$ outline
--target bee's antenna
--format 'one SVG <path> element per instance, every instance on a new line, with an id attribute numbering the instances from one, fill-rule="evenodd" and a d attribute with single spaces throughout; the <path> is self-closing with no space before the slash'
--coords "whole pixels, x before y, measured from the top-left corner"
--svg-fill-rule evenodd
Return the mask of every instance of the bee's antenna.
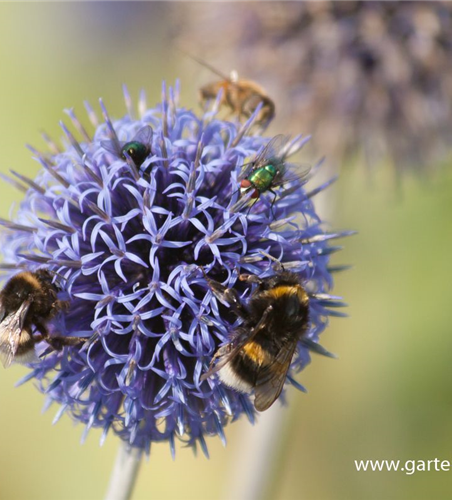
<path id="1" fill-rule="evenodd" d="M 202 273 L 204 278 L 207 280 L 205 281 L 209 280 L 209 279 L 206 272 L 204 268 L 204 266 L 200 265 L 202 266 L 198 266 L 198 269 L 201 270 Z"/>
<path id="2" fill-rule="evenodd" d="M 204 278 L 209 284 L 210 285 L 213 281 L 207 274 L 207 273 L 204 266 L 201 265 L 196 267 L 200 270 L 201 270 L 202 273 Z"/>
<path id="3" fill-rule="evenodd" d="M 275 262 L 275 267 L 274 265 L 276 272 L 286 271 L 283 265 L 278 259 L 273 256 L 262 250 L 260 250 L 259 253 L 260 253 L 264 256 Z"/>
<path id="4" fill-rule="evenodd" d="M 217 69 L 205 61 L 200 58 L 189 53 L 183 49 L 179 47 L 176 47 L 176 49 L 187 57 L 193 60 L 202 66 L 206 68 L 221 78 L 228 81 L 234 84 L 234 80 L 230 77 L 227 76 Z"/>
<path id="5" fill-rule="evenodd" d="M 68 280 L 64 276 L 58 273 L 57 272 L 46 268 L 45 270 L 51 274 L 61 279 L 61 280 L 66 282 Z"/>

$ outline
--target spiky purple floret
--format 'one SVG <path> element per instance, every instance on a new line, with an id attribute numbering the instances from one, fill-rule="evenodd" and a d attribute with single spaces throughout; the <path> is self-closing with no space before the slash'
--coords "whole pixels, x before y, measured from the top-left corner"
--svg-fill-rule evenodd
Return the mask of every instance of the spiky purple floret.
<path id="1" fill-rule="evenodd" d="M 246 135 L 250 128 L 215 119 L 215 112 L 198 117 L 192 111 L 178 107 L 172 91 L 155 109 L 147 109 L 142 98 L 139 106 L 140 118 L 136 120 L 126 92 L 129 114 L 112 124 L 102 103 L 104 122 L 98 126 L 98 118 L 88 105 L 88 113 L 96 129 L 92 140 L 71 110 L 67 113 L 84 141 L 79 143 L 64 125 L 67 141 L 62 150 L 47 138 L 51 153 L 34 153 L 43 168 L 33 181 L 17 174 L 15 184 L 28 188 L 13 222 L 0 221 L 8 229 L 2 234 L 5 258 L 4 277 L 9 278 L 18 267 L 33 270 L 44 266 L 59 274 L 64 297 L 70 300 L 70 310 L 49 325 L 54 333 L 90 339 L 80 346 L 65 347 L 61 352 L 47 352 L 24 380 L 36 379 L 40 390 L 61 405 L 56 420 L 66 411 L 89 427 L 103 427 L 105 436 L 110 428 L 132 445 L 148 451 L 152 441 L 168 440 L 173 450 L 176 435 L 194 447 L 198 443 L 206 451 L 204 435 L 218 434 L 224 440 L 223 425 L 245 413 L 252 422 L 256 414 L 249 397 L 226 387 L 215 377 L 199 382 L 219 344 L 225 343 L 237 318 L 213 296 L 198 266 L 204 266 L 211 278 L 240 289 L 246 298 L 251 291 L 236 280 L 241 272 L 267 276 L 274 272 L 269 261 L 259 251 L 273 255 L 289 269 L 299 273 L 312 295 L 310 338 L 316 341 L 325 326 L 335 299 L 327 294 L 332 282 L 328 266 L 330 250 L 328 240 L 345 234 L 325 234 L 311 200 L 317 190 L 308 191 L 297 181 L 284 188 L 271 208 L 273 196 L 262 195 L 251 211 L 240 196 L 238 175 L 245 160 L 254 156 L 270 138 Z M 128 141 L 146 124 L 153 128 L 152 154 L 138 169 L 128 157 L 127 162 L 104 149 L 102 141 Z M 310 362 L 306 349 L 300 345 L 287 379 L 295 385 L 294 374 Z M 289 147 L 294 151 L 306 141 L 298 137 Z"/>

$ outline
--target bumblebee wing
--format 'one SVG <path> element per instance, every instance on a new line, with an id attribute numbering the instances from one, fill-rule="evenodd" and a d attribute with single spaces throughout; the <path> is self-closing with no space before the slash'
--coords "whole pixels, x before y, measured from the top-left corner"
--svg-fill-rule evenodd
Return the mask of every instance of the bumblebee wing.
<path id="1" fill-rule="evenodd" d="M 254 163 L 254 168 L 259 168 L 273 162 L 280 164 L 284 156 L 284 149 L 286 145 L 289 140 L 289 136 L 279 134 L 271 139 L 261 152 L 257 156 L 253 163 Z"/>
<path id="2" fill-rule="evenodd" d="M 271 364 L 264 367 L 258 372 L 255 390 L 255 398 L 254 403 L 256 410 L 261 411 L 267 410 L 279 396 L 284 385 L 289 367 L 296 348 L 296 343 L 290 343 L 282 347 L 275 359 Z"/>
<path id="3" fill-rule="evenodd" d="M 249 342 L 263 329 L 267 326 L 267 319 L 273 308 L 272 306 L 268 306 L 257 325 L 253 329 L 248 329 L 243 327 L 236 330 L 235 335 L 235 339 L 231 342 L 220 348 L 214 356 L 208 371 L 199 378 L 203 381 L 220 370 L 235 357 L 245 344 Z M 213 366 L 216 358 L 220 358 L 220 360 Z"/>
<path id="4" fill-rule="evenodd" d="M 150 146 L 152 142 L 153 134 L 153 130 L 151 126 L 147 125 L 139 130 L 132 140 L 133 141 L 137 141 L 142 143 L 147 146 Z"/>
<path id="5" fill-rule="evenodd" d="M 102 140 L 100 143 L 103 148 L 107 151 L 116 156 L 119 157 L 121 156 L 121 151 L 119 151 L 115 141 L 109 140 Z"/>
<path id="6" fill-rule="evenodd" d="M 0 324 L 0 360 L 5 368 L 8 368 L 11 364 L 14 358 L 18 348 L 25 317 L 31 304 L 31 299 L 23 302 L 18 310 L 6 316 Z"/>

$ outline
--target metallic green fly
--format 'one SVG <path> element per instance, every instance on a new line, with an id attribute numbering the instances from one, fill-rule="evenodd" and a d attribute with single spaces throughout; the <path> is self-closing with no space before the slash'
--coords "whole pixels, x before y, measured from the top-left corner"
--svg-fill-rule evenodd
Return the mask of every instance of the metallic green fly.
<path id="1" fill-rule="evenodd" d="M 131 158 L 136 166 L 139 168 L 151 153 L 151 147 L 153 135 L 153 129 L 148 125 L 139 130 L 132 140 L 124 143 L 117 143 L 117 141 L 110 140 L 101 142 L 102 147 L 119 158 L 127 161 L 127 156 Z"/>
<path id="2" fill-rule="evenodd" d="M 241 194 L 244 195 L 252 191 L 250 198 L 257 200 L 264 193 L 269 191 L 277 198 L 274 189 L 288 182 L 297 181 L 301 182 L 305 180 L 310 169 L 309 167 L 303 167 L 293 164 L 289 164 L 285 161 L 290 149 L 288 145 L 289 137 L 281 134 L 271 139 L 261 152 L 250 162 L 242 172 L 241 176 L 240 189 Z"/>

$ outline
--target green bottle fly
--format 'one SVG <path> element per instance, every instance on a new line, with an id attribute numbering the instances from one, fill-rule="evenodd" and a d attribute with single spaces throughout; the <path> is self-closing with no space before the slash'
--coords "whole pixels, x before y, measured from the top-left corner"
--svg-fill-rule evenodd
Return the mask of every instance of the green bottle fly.
<path id="1" fill-rule="evenodd" d="M 123 159 L 126 159 L 124 152 L 127 152 L 134 162 L 136 166 L 140 167 L 147 157 L 149 153 L 149 147 L 142 143 L 137 141 L 132 141 L 126 143 L 121 150 L 121 155 Z"/>
<path id="2" fill-rule="evenodd" d="M 257 189 L 261 192 L 268 190 L 271 186 L 273 181 L 276 176 L 278 171 L 273 165 L 270 164 L 253 171 L 250 175 L 248 179 L 253 185 Z"/>
<path id="3" fill-rule="evenodd" d="M 140 167 L 152 152 L 153 129 L 150 125 L 146 125 L 138 131 L 136 135 L 129 142 L 122 143 L 117 140 L 110 140 L 100 141 L 103 148 L 115 156 L 123 160 L 127 160 L 126 153 L 133 161 L 136 167 Z"/>

